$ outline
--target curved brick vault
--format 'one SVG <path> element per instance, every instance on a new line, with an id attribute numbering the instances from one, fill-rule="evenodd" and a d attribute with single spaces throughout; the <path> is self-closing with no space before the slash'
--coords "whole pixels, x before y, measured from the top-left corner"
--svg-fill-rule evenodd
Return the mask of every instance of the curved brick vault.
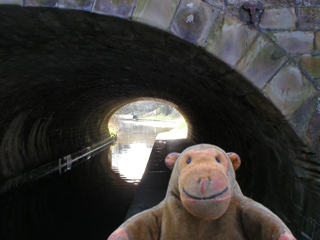
<path id="1" fill-rule="evenodd" d="M 297 31 L 292 35 L 290 22 L 281 22 L 280 30 L 270 34 L 270 15 L 279 16 L 275 11 L 282 11 L 286 19 L 292 17 L 290 7 L 284 6 L 266 10 L 263 14 L 269 17 L 264 19 L 260 11 L 255 25 L 248 22 L 252 16 L 237 3 L 233 5 L 238 12 L 217 1 L 171 1 L 123 0 L 69 1 L 1 0 L 0 13 L 0 100 L 0 136 L 1 182 L 5 182 L 39 166 L 67 155 L 99 144 L 109 137 L 107 126 L 109 117 L 123 105 L 139 99 L 157 98 L 172 102 L 185 117 L 189 124 L 189 137 L 198 142 L 209 142 L 220 146 L 228 151 L 238 152 L 243 160 L 243 165 L 237 176 L 245 194 L 254 198 L 268 206 L 287 222 L 300 239 L 320 238 L 319 172 L 320 99 L 317 74 L 318 57 L 316 46 L 319 33 L 313 28 L 314 37 L 312 48 L 302 40 L 310 37 L 310 29 Z M 299 40 L 301 44 L 292 47 L 291 43 Z M 309 49 L 315 58 L 307 57 Z M 301 52 L 291 52 L 294 47 Z"/>

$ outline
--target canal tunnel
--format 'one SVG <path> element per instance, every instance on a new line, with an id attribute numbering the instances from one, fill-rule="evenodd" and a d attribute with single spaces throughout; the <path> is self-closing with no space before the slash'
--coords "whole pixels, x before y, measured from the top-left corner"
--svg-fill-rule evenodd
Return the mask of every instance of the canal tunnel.
<path id="1" fill-rule="evenodd" d="M 293 233 L 300 234 L 304 231 L 311 231 L 313 237 L 319 227 L 320 210 L 312 196 L 317 192 L 316 184 L 301 177 L 301 169 L 315 163 L 316 153 L 308 148 L 285 116 L 291 109 L 283 111 L 265 94 L 243 74 L 220 58 L 214 56 L 201 46 L 193 43 L 194 35 L 183 32 L 185 40 L 172 34 L 145 24 L 121 18 L 65 9 L 51 8 L 26 8 L 2 4 L 0 8 L 1 15 L 0 48 L 1 64 L 0 72 L 1 94 L 0 162 L 1 168 L 0 180 L 4 185 L 9 181 L 43 165 L 77 152 L 102 144 L 109 138 L 108 121 L 115 111 L 127 104 L 139 100 L 161 100 L 169 102 L 181 112 L 188 124 L 188 137 L 197 143 L 209 143 L 217 145 L 228 151 L 237 152 L 242 159 L 242 166 L 236 175 L 244 194 L 264 204 L 278 214 L 292 229 Z M 274 62 L 282 57 L 283 53 L 279 51 L 272 54 Z M 319 173 L 315 171 L 313 175 L 316 179 Z M 289 63 L 281 63 L 285 68 Z M 319 211 L 310 211 L 310 207 Z M 268 65 L 262 67 L 269 69 Z"/>

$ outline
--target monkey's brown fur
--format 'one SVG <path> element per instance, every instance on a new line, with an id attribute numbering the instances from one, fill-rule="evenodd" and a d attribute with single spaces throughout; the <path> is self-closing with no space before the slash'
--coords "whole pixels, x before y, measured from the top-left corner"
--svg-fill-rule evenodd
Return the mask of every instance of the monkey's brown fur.
<path id="1" fill-rule="evenodd" d="M 241 164 L 240 157 L 234 153 L 226 153 L 217 146 L 206 144 L 200 144 L 188 148 L 180 155 L 176 153 L 167 155 L 167 162 L 169 167 L 175 162 L 165 199 L 158 205 L 132 217 L 122 224 L 107 240 L 186 240 L 190 239 L 213 240 L 217 239 L 222 240 L 295 240 L 289 229 L 278 217 L 265 207 L 243 195 L 235 179 L 235 171 Z"/>

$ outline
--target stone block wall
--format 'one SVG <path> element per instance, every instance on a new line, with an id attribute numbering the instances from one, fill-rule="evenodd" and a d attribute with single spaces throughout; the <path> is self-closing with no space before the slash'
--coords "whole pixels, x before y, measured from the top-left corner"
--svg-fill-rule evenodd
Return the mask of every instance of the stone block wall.
<path id="1" fill-rule="evenodd" d="M 319 39 L 320 35 L 320 2 L 315 0 L 291 0 L 289 1 L 275 0 L 260 1 L 263 5 L 262 9 L 256 10 L 257 16 L 256 28 L 270 36 L 275 42 L 292 56 L 293 60 L 300 65 L 308 76 L 310 78 L 316 82 L 319 89 L 320 76 L 318 72 L 320 61 L 319 57 L 320 53 Z M 206 0 L 205 1 L 215 6 L 221 7 L 231 12 L 236 16 L 245 22 L 249 22 L 250 18 L 250 12 L 242 7 L 245 2 L 256 3 L 259 1 L 250 1 L 228 0 L 222 5 L 220 1 Z"/>

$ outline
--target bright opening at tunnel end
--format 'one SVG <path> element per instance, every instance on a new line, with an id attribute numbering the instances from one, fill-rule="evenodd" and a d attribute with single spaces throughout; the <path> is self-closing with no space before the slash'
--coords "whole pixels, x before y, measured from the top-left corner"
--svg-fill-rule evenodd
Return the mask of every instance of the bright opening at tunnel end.
<path id="1" fill-rule="evenodd" d="M 154 101 L 139 101 L 124 106 L 117 111 L 111 118 L 109 122 L 109 130 L 111 135 L 116 136 L 116 141 L 111 150 L 111 155 L 112 169 L 117 172 L 128 182 L 138 184 L 143 175 L 151 153 L 155 140 L 176 139 L 180 139 L 187 138 L 187 123 L 181 114 L 173 107 L 166 103 Z"/>

